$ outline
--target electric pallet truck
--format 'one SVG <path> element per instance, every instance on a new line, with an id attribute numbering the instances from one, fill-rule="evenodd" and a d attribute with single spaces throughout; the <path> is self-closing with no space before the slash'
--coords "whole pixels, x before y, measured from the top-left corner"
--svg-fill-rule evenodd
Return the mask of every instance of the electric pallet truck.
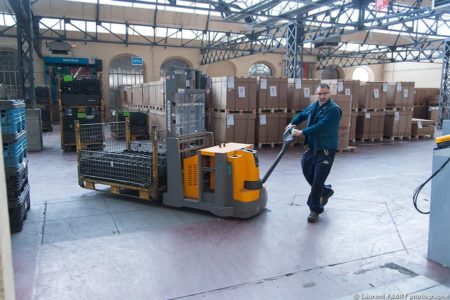
<path id="1" fill-rule="evenodd" d="M 267 192 L 264 184 L 281 159 L 287 149 L 287 145 L 293 141 L 292 127 L 287 128 L 283 135 L 283 143 L 282 148 L 274 162 L 261 180 L 257 153 L 250 144 L 229 143 L 213 146 L 213 139 L 211 133 L 189 135 L 178 137 L 167 137 L 167 172 L 168 180 L 167 191 L 163 196 L 163 203 L 168 206 L 179 207 L 186 207 L 208 211 L 218 216 L 223 217 L 249 218 L 259 214 L 265 209 L 267 202 Z"/>

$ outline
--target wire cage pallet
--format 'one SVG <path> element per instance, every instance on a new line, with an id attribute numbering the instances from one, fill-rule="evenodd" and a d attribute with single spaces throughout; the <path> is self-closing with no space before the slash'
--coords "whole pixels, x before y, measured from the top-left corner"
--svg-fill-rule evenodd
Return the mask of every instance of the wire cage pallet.
<path id="1" fill-rule="evenodd" d="M 86 189 L 104 190 L 99 186 L 106 186 L 111 193 L 135 197 L 146 200 L 159 200 L 160 192 L 164 191 L 166 184 L 166 152 L 163 144 L 158 142 L 157 132 L 156 128 L 152 128 L 152 140 L 131 141 L 130 122 L 127 117 L 127 121 L 89 124 L 81 124 L 76 120 L 76 138 L 79 185 Z M 117 140 L 111 132 L 119 130 L 125 133 L 125 140 Z M 84 142 L 87 137 L 90 143 Z"/>

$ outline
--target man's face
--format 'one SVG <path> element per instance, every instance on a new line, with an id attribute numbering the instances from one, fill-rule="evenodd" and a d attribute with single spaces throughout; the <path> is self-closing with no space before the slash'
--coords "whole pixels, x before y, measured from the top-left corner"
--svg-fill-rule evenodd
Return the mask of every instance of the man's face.
<path id="1" fill-rule="evenodd" d="M 326 102 L 330 97 L 330 93 L 328 88 L 319 88 L 316 93 L 316 95 L 318 99 L 322 104 Z"/>

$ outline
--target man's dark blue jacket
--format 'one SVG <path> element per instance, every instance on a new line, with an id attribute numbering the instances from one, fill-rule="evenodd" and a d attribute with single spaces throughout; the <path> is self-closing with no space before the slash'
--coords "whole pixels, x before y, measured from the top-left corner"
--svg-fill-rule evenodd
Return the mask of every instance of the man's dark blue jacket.
<path id="1" fill-rule="evenodd" d="M 336 103 L 330 98 L 326 103 L 320 106 L 318 100 L 312 103 L 302 112 L 301 112 L 292 119 L 291 124 L 299 125 L 303 121 L 307 120 L 307 128 L 303 129 L 303 134 L 305 137 L 305 142 L 314 152 L 326 149 L 330 150 L 339 148 L 338 147 L 339 121 L 342 114 L 342 111 Z"/>

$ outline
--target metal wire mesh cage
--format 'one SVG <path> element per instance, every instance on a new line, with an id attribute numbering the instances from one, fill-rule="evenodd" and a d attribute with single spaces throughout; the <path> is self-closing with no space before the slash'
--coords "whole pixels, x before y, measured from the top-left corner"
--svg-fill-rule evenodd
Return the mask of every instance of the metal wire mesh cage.
<path id="1" fill-rule="evenodd" d="M 148 140 L 130 141 L 130 128 L 128 120 L 123 122 L 117 122 L 90 124 L 77 124 L 77 147 L 79 167 L 79 175 L 85 178 L 100 180 L 103 182 L 110 182 L 142 187 L 146 188 L 151 186 L 155 173 L 152 173 L 154 145 L 152 141 Z M 157 174 L 159 181 L 165 182 L 166 152 L 163 144 L 158 144 L 158 151 L 157 156 L 158 170 Z M 120 140 L 115 138 L 118 133 L 124 133 L 126 139 Z"/>

